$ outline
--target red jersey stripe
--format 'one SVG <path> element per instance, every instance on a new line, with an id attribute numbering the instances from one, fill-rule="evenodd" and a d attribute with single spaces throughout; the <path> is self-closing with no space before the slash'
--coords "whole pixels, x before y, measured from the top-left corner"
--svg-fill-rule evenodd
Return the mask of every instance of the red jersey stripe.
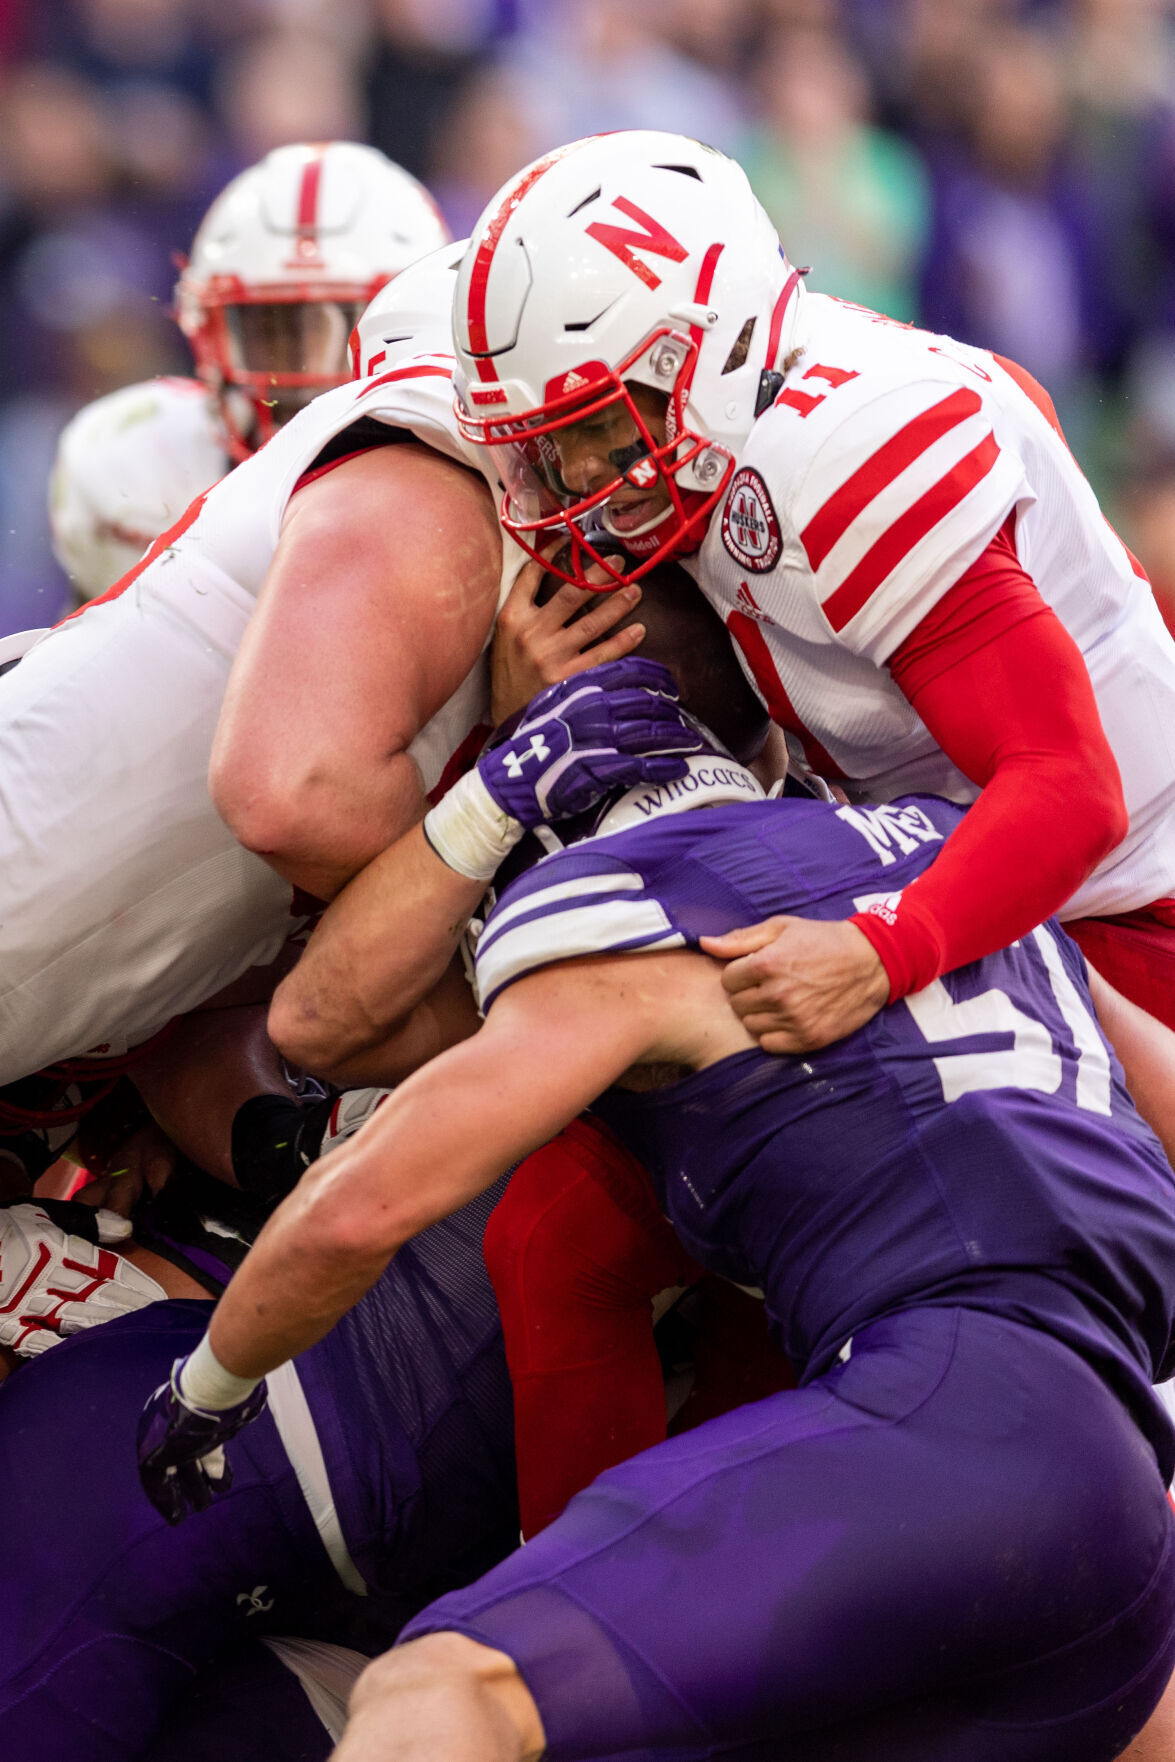
<path id="1" fill-rule="evenodd" d="M 981 409 L 981 398 L 970 388 L 960 388 L 909 422 L 886 442 L 825 502 L 800 534 L 812 570 L 815 572 L 861 511 L 903 471 L 941 437 Z"/>
<path id="2" fill-rule="evenodd" d="M 824 611 L 833 629 L 838 632 L 853 618 L 911 550 L 991 471 L 999 455 L 999 446 L 991 432 L 915 503 L 898 517 L 824 603 Z"/>
<path id="3" fill-rule="evenodd" d="M 829 779 L 843 778 L 845 774 L 821 743 L 805 726 L 796 712 L 780 676 L 760 625 L 747 614 L 736 610 L 729 613 L 726 620 L 728 632 L 742 652 L 765 699 L 772 718 L 778 726 L 797 735 L 810 767 L 820 775 Z"/>
<path id="4" fill-rule="evenodd" d="M 416 378 L 439 377 L 451 379 L 452 373 L 451 368 L 433 364 L 417 366 L 406 366 L 395 369 L 374 380 L 360 381 L 357 396 L 364 397 L 378 387 L 393 383 Z"/>
<path id="5" fill-rule="evenodd" d="M 86 602 L 58 622 L 57 628 L 95 606 L 110 602 L 120 597 L 157 558 L 180 538 L 196 521 L 210 492 L 206 491 L 196 497 L 179 520 L 157 537 L 140 560 L 102 594 Z"/>

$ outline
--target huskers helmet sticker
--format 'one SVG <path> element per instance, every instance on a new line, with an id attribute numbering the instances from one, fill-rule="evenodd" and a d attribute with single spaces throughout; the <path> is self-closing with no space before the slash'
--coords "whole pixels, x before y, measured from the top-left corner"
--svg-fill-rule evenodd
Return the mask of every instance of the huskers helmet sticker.
<path id="1" fill-rule="evenodd" d="M 766 486 L 758 472 L 750 468 L 742 468 L 734 475 L 723 511 L 721 527 L 723 541 L 727 550 L 743 568 L 751 572 L 767 572 L 775 567 L 781 548 L 781 536 L 777 517 Z"/>

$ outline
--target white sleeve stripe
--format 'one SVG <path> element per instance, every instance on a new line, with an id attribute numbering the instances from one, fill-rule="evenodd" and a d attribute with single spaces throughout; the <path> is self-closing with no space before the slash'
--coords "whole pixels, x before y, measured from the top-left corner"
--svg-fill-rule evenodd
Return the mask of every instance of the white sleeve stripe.
<path id="1" fill-rule="evenodd" d="M 476 958 L 477 989 L 484 1010 L 504 986 L 528 971 L 557 961 L 584 955 L 684 946 L 684 936 L 673 928 L 662 906 L 652 899 L 637 901 L 603 901 L 568 910 L 509 929 L 488 951 L 479 945 Z"/>
<path id="2" fill-rule="evenodd" d="M 585 895 L 639 891 L 644 887 L 644 880 L 637 874 L 618 872 L 568 880 L 529 892 L 507 905 L 494 909 L 488 921 L 479 946 L 489 946 L 501 931 L 519 918 L 535 911 L 558 907 L 563 901 L 574 900 Z"/>

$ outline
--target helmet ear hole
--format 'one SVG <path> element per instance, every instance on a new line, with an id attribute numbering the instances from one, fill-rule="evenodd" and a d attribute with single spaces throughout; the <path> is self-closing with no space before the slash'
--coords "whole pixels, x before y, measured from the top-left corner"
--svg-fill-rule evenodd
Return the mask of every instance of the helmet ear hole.
<path id="1" fill-rule="evenodd" d="M 745 322 L 729 353 L 721 372 L 724 376 L 736 371 L 744 365 L 747 359 L 756 324 L 756 318 L 752 315 Z"/>

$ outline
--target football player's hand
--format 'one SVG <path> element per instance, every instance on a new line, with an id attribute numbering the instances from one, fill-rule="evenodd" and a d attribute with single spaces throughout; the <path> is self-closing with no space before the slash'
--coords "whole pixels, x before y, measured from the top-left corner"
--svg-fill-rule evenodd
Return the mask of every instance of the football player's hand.
<path id="1" fill-rule="evenodd" d="M 817 1050 L 852 1033 L 871 1019 L 888 1002 L 890 986 L 883 964 L 867 938 L 849 920 L 828 922 L 782 915 L 722 936 L 700 938 L 702 951 L 729 962 L 722 978 L 735 1013 L 767 1053 L 796 1054 Z"/>
<path id="2" fill-rule="evenodd" d="M 148 1498 L 169 1524 L 176 1525 L 191 1513 L 202 1511 L 231 1488 L 233 1476 L 223 1446 L 265 1409 L 267 1384 L 263 1381 L 239 1404 L 213 1413 L 191 1407 L 179 1393 L 178 1378 L 185 1360 L 174 1363 L 170 1379 L 154 1391 L 143 1408 L 138 1429 L 138 1456 L 140 1480 Z"/>
<path id="3" fill-rule="evenodd" d="M 493 720 L 496 726 L 530 702 L 543 688 L 595 666 L 623 658 L 637 648 L 645 635 L 644 625 L 635 623 L 600 642 L 612 627 L 631 613 L 641 596 L 637 585 L 600 594 L 565 583 L 541 606 L 537 598 L 546 573 L 540 563 L 528 563 L 519 573 L 498 616 L 491 656 Z M 570 624 L 575 614 L 592 601 L 591 608 Z M 603 571 L 597 571 L 602 583 L 607 579 Z"/>
<path id="4" fill-rule="evenodd" d="M 481 756 L 476 767 L 457 782 L 423 820 L 423 834 L 437 857 L 454 872 L 473 880 L 489 880 L 527 828 L 580 813 L 616 790 L 672 781 L 688 774 L 684 755 L 702 750 L 702 737 L 680 710 L 673 676 L 661 665 L 631 657 L 549 687 L 530 703 L 518 727 Z"/>
<path id="5" fill-rule="evenodd" d="M 68 1335 L 135 1310 L 167 1295 L 154 1279 L 113 1251 L 112 1245 L 130 1237 L 130 1225 L 112 1212 L 101 1210 L 88 1214 L 80 1207 L 30 1201 L 0 1209 L 0 1342 L 24 1357 L 37 1355 Z M 87 1230 L 84 1235 L 65 1228 L 50 1215 L 50 1209 Z"/>
<path id="6" fill-rule="evenodd" d="M 633 657 L 592 668 L 590 672 L 548 687 L 532 700 L 514 734 L 482 755 L 477 767 L 482 781 L 501 810 L 524 827 L 575 815 L 590 807 L 614 789 L 675 780 L 687 774 L 684 755 L 702 750 L 700 733 L 681 715 L 674 677 L 660 664 Z"/>

